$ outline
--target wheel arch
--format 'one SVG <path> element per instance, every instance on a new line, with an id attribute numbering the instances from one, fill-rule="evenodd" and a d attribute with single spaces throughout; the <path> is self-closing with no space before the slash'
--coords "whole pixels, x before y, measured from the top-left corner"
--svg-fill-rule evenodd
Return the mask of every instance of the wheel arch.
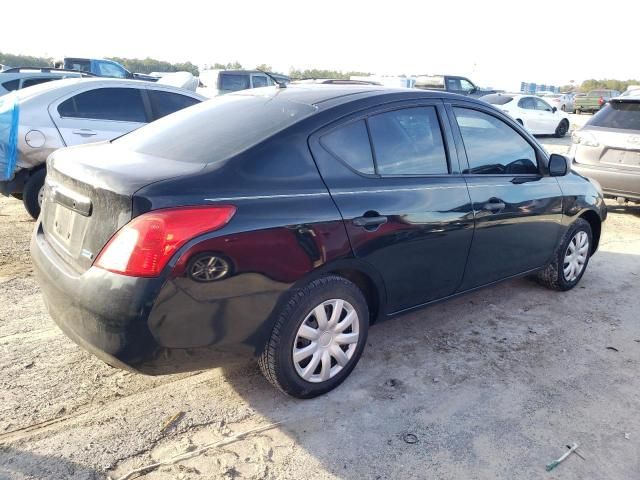
<path id="1" fill-rule="evenodd" d="M 602 226 L 602 222 L 599 215 L 595 211 L 591 210 L 587 210 L 582 213 L 577 217 L 587 221 L 590 225 L 592 231 L 593 245 L 591 250 L 591 254 L 595 253 L 599 245 L 601 234 Z"/>
<path id="2" fill-rule="evenodd" d="M 361 291 L 366 299 L 369 310 L 370 324 L 372 324 L 379 320 L 385 313 L 386 297 L 386 291 L 382 277 L 372 266 L 358 259 L 352 258 L 350 259 L 343 259 L 331 262 L 315 270 L 309 275 L 297 282 L 294 288 L 300 287 L 305 284 L 325 275 L 335 275 L 343 277 L 355 284 Z"/>

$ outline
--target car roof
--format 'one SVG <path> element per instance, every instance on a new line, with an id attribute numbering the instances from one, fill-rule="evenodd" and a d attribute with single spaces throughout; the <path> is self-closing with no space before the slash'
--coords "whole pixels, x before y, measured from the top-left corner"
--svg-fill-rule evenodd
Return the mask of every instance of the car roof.
<path id="1" fill-rule="evenodd" d="M 45 83 L 24 89 L 16 91 L 18 98 L 22 101 L 30 98 L 44 96 L 58 96 L 63 95 L 77 88 L 78 84 L 86 85 L 105 86 L 130 86 L 136 88 L 171 91 L 182 94 L 205 100 L 207 98 L 192 91 L 164 84 L 159 84 L 140 80 L 120 79 L 100 77 L 90 78 L 75 77 L 71 78 L 66 78 Z"/>
<path id="2" fill-rule="evenodd" d="M 286 88 L 268 87 L 244 90 L 228 94 L 235 95 L 270 96 L 275 101 L 294 102 L 316 106 L 321 109 L 327 107 L 332 107 L 358 99 L 391 96 L 396 95 L 398 99 L 439 98 L 463 99 L 469 101 L 477 101 L 468 97 L 437 90 L 427 90 L 403 88 L 395 88 L 373 85 L 346 85 L 312 84 L 288 84 Z"/>

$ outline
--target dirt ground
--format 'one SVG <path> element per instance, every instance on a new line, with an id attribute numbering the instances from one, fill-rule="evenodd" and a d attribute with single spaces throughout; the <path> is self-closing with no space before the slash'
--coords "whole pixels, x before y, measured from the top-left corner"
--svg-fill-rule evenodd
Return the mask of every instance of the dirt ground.
<path id="1" fill-rule="evenodd" d="M 75 345 L 61 333 L 46 314 L 29 262 L 28 241 L 33 225 L 18 200 L 0 198 L 0 479 L 115 479 L 136 468 L 192 450 L 193 457 L 140 476 L 145 479 L 424 479 L 625 479 L 640 478 L 640 296 L 640 207 L 619 207 L 612 203 L 600 247 L 578 288 L 566 293 L 551 292 L 526 279 L 507 282 L 373 327 L 361 362 L 343 385 L 324 397 L 306 401 L 289 399 L 272 388 L 253 365 L 153 378 L 112 369 Z M 563 454 L 574 441 L 579 444 L 584 460 L 574 455 L 550 473 L 545 472 L 545 465 Z M 566 151 L 568 140 L 541 139 L 550 151 Z M 282 421 L 273 428 L 233 440 L 233 435 Z M 197 448 L 226 439 L 228 444 L 198 453 Z"/>

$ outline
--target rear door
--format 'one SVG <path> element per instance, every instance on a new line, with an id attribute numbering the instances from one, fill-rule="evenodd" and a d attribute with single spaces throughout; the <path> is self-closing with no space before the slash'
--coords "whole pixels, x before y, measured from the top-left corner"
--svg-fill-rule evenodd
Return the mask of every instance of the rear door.
<path id="1" fill-rule="evenodd" d="M 148 122 L 149 118 L 144 98 L 145 88 L 117 87 L 96 87 L 73 93 L 52 103 L 49 108 L 49 112 L 64 141 L 67 146 L 109 140 L 134 130 Z"/>
<path id="2" fill-rule="evenodd" d="M 451 133 L 446 127 L 446 115 L 441 101 L 421 101 L 414 103 L 399 103 L 392 106 L 380 107 L 348 117 L 320 130 L 310 138 L 310 146 L 324 180 L 343 217 L 354 254 L 359 259 L 373 266 L 381 275 L 385 282 L 389 313 L 407 309 L 451 294 L 460 286 L 473 232 L 473 217 L 468 190 L 460 171 Z"/>
<path id="3" fill-rule="evenodd" d="M 466 290 L 528 271 L 544 265 L 552 255 L 559 238 L 561 227 L 563 197 L 557 179 L 546 174 L 547 164 L 546 154 L 519 129 L 511 125 L 495 112 L 478 105 L 461 102 L 453 102 L 447 107 L 459 149 L 465 157 L 462 173 L 467 182 L 475 216 L 475 230 L 463 283 L 460 289 Z"/>
<path id="4" fill-rule="evenodd" d="M 559 123 L 560 119 L 559 115 L 553 112 L 553 107 L 543 100 L 539 98 L 534 98 L 540 131 L 543 134 L 550 134 L 554 133 Z"/>

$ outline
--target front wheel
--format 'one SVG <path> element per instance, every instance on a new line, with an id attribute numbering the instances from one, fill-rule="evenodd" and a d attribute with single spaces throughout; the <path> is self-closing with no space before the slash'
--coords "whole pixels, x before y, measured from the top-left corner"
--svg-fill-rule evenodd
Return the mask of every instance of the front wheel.
<path id="1" fill-rule="evenodd" d="M 37 219 L 40 213 L 44 190 L 44 183 L 46 175 L 46 169 L 42 168 L 31 175 L 25 184 L 22 196 L 23 203 L 28 213 L 35 219 Z"/>
<path id="2" fill-rule="evenodd" d="M 536 275 L 539 283 L 549 288 L 562 291 L 570 290 L 575 287 L 582 277 L 587 267 L 591 255 L 592 237 L 592 230 L 590 225 L 585 219 L 577 219 L 568 230 L 556 250 L 549 264 Z"/>
<path id="3" fill-rule="evenodd" d="M 369 313 L 366 301 L 361 291 L 355 284 L 340 276 L 326 276 L 312 282 L 295 292 L 277 315 L 271 335 L 259 359 L 260 368 L 267 379 L 276 387 L 285 393 L 298 398 L 312 398 L 330 391 L 342 383 L 355 367 L 365 347 L 369 323 Z"/>

